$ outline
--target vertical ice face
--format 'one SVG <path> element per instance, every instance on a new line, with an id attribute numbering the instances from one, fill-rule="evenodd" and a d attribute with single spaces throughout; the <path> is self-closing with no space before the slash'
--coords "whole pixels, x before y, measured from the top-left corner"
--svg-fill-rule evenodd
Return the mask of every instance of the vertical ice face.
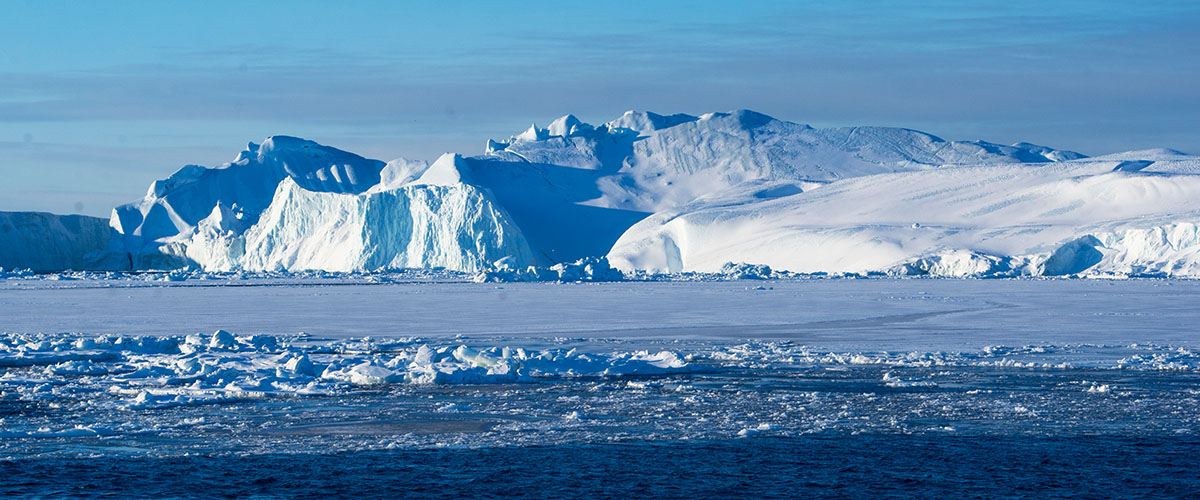
<path id="1" fill-rule="evenodd" d="M 532 254 L 520 231 L 486 191 L 467 184 L 432 185 L 420 184 L 357 195 L 311 191 L 286 178 L 280 185 L 271 204 L 254 227 L 245 233 L 240 267 L 250 270 L 306 270 L 349 271 L 388 268 L 422 268 L 439 267 L 467 271 L 477 271 L 490 267 L 494 261 L 511 256 L 517 265 L 527 266 L 535 263 Z"/>
<path id="2" fill-rule="evenodd" d="M 122 263 L 102 263 L 95 260 L 106 247 L 113 232 L 105 219 L 76 215 L 58 215 L 34 212 L 0 212 L 0 270 L 29 269 L 36 272 L 54 272 L 68 270 L 79 270 L 118 265 Z"/>

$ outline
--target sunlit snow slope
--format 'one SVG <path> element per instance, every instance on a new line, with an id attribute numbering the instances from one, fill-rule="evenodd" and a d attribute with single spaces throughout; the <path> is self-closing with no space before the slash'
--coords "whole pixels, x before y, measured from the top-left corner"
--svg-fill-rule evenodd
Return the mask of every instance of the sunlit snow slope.
<path id="1" fill-rule="evenodd" d="M 758 263 L 799 272 L 923 274 L 966 276 L 977 275 L 1057 275 L 1087 273 L 1195 276 L 1200 275 L 1200 158 L 1156 150 L 1046 165 L 993 164 L 876 175 L 849 179 L 776 197 L 763 195 L 762 190 L 742 190 L 700 200 L 674 210 L 660 212 L 629 229 L 608 256 L 617 267 L 669 272 L 712 271 L 731 260 Z"/>

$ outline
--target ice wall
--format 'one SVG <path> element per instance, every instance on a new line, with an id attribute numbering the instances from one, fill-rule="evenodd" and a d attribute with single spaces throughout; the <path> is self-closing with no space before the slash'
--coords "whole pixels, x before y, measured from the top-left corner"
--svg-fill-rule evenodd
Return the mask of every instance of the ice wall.
<path id="1" fill-rule="evenodd" d="M 109 265 L 99 261 L 101 252 L 105 250 L 113 233 L 106 219 L 76 215 L 59 215 L 35 212 L 0 212 L 0 269 L 29 269 L 35 272 L 54 272 L 66 270 L 92 269 Z"/>
<path id="2" fill-rule="evenodd" d="M 205 269 L 358 271 L 388 268 L 419 268 L 442 267 L 455 270 L 478 271 L 490 267 L 493 262 L 508 257 L 517 265 L 533 265 L 533 256 L 519 229 L 485 191 L 467 184 L 436 185 L 411 185 L 359 195 L 309 191 L 290 178 L 282 181 L 269 207 L 254 226 L 241 235 L 231 232 L 199 232 L 188 244 L 188 256 Z"/>

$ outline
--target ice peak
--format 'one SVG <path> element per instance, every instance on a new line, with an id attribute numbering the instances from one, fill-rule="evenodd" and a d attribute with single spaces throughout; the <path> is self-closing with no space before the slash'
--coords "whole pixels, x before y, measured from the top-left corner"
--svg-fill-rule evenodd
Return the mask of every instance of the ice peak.
<path id="1" fill-rule="evenodd" d="M 512 138 L 515 140 L 525 141 L 529 142 L 543 140 L 549 137 L 546 129 L 539 129 L 535 124 L 531 124 L 531 126 L 524 132 Z"/>
<path id="2" fill-rule="evenodd" d="M 165 179 L 156 181 L 151 184 L 147 194 L 148 198 L 156 198 L 164 196 L 169 192 L 181 185 L 193 182 L 200 178 L 209 170 L 205 167 L 197 165 L 186 165 Z"/>
<path id="3" fill-rule="evenodd" d="M 208 231 L 213 234 L 234 233 L 240 234 L 245 228 L 242 220 L 244 217 L 240 207 L 235 203 L 231 206 L 226 205 L 223 201 L 218 201 L 209 216 L 201 220 L 197 225 L 197 230 L 202 231 Z"/>
<path id="4" fill-rule="evenodd" d="M 549 125 L 548 130 L 550 136 L 561 136 L 565 137 L 583 132 L 592 130 L 591 126 L 583 122 L 570 113 L 555 120 Z"/>
<path id="5" fill-rule="evenodd" d="M 247 143 L 246 148 L 238 154 L 233 163 L 243 162 L 257 157 L 260 146 L 252 141 Z"/>
<path id="6" fill-rule="evenodd" d="M 288 152 L 300 152 L 311 151 L 314 158 L 329 152 L 334 152 L 356 157 L 355 155 L 308 140 L 296 137 L 283 135 L 272 135 L 264 139 L 261 143 L 249 142 L 246 147 L 233 162 L 238 163 L 246 160 L 262 162 L 266 157 Z"/>
<path id="7" fill-rule="evenodd" d="M 740 109 L 729 112 L 719 112 L 707 113 L 700 116 L 699 121 L 729 120 L 738 123 L 741 127 L 746 129 L 757 128 L 777 120 L 773 117 L 761 113 L 746 109 Z"/>
<path id="8" fill-rule="evenodd" d="M 576 126 L 582 123 L 578 118 L 571 114 L 567 114 L 551 122 L 547 130 L 551 136 L 565 136 L 569 135 L 572 129 Z"/>
<path id="9" fill-rule="evenodd" d="M 258 149 L 260 155 L 266 155 L 274 152 L 281 151 L 312 150 L 324 151 L 329 150 L 344 152 L 312 141 L 296 137 L 281 135 L 274 135 L 265 139 Z"/>
<path id="10" fill-rule="evenodd" d="M 769 115 L 746 109 L 740 109 L 732 112 L 731 114 L 744 128 L 757 128 L 777 120 Z"/>
<path id="11" fill-rule="evenodd" d="M 437 185 L 442 186 L 464 183 L 471 184 L 471 178 L 467 161 L 458 153 L 446 153 L 441 156 L 417 179 L 413 181 L 412 185 Z"/>

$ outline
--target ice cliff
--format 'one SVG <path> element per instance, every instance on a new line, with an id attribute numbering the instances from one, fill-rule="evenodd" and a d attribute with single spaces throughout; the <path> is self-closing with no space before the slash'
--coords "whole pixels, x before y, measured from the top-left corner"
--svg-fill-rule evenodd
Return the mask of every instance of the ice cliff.
<path id="1" fill-rule="evenodd" d="M 76 215 L 58 215 L 35 212 L 0 212 L 0 269 L 27 269 L 37 272 L 53 272 L 94 268 L 102 266 L 100 259 L 114 233 L 105 219 Z"/>
<path id="2" fill-rule="evenodd" d="M 519 263 L 534 262 L 530 249 L 511 219 L 486 191 L 467 184 L 411 184 L 394 189 L 357 195 L 308 191 L 286 178 L 280 185 L 271 205 L 241 240 L 227 245 L 232 251 L 228 259 L 202 263 L 207 268 L 242 268 L 250 270 L 316 269 L 334 271 L 440 267 L 466 271 L 480 271 L 507 257 Z"/>

